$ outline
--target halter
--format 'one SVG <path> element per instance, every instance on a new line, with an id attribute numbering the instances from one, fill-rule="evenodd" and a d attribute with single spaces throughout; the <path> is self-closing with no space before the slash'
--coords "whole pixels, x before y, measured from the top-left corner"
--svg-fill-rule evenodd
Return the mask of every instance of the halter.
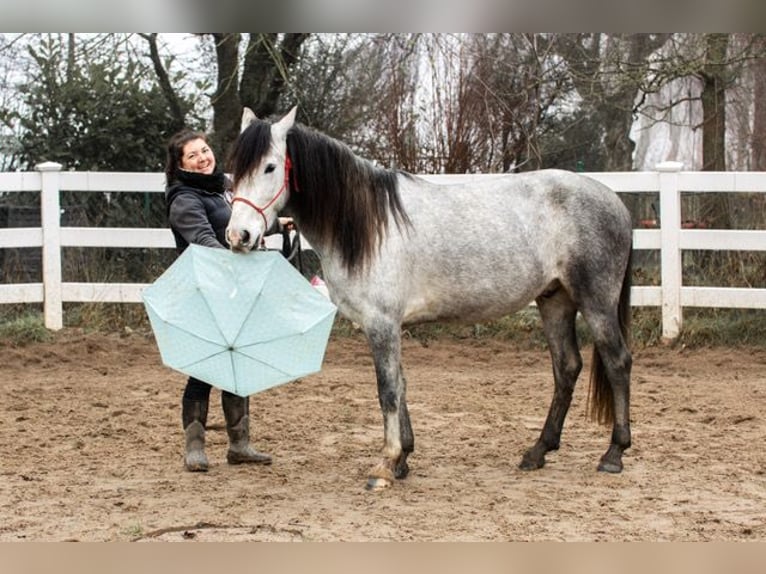
<path id="1" fill-rule="evenodd" d="M 261 247 L 265 246 L 265 241 L 264 236 L 268 226 L 268 222 L 265 214 L 265 210 L 272 206 L 280 196 L 289 186 L 289 179 L 292 168 L 292 163 L 289 156 L 285 156 L 284 171 L 285 172 L 283 184 L 275 195 L 261 208 L 247 198 L 236 195 L 233 197 L 231 203 L 239 201 L 244 203 L 260 214 L 264 221 L 264 230 L 261 236 Z"/>

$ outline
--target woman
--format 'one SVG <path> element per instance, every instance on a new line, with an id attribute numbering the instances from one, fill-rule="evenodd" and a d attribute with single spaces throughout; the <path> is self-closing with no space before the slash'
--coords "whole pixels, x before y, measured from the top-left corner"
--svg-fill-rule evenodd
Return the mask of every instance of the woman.
<path id="1" fill-rule="evenodd" d="M 228 196 L 229 182 L 224 173 L 218 168 L 214 154 L 204 134 L 189 130 L 183 130 L 171 137 L 167 145 L 166 180 L 166 205 L 168 221 L 174 236 L 178 253 L 182 253 L 190 243 L 212 247 L 227 248 L 225 232 L 231 212 Z M 208 460 L 204 450 L 206 425 L 211 385 L 189 376 L 182 400 L 182 421 L 185 434 L 185 468 L 190 471 L 208 471 Z M 229 442 L 227 457 L 228 464 L 254 463 L 271 464 L 271 456 L 257 451 L 251 445 L 249 439 L 249 400 L 223 390 L 221 399 Z M 282 219 L 268 233 L 276 233 L 290 220 Z"/>

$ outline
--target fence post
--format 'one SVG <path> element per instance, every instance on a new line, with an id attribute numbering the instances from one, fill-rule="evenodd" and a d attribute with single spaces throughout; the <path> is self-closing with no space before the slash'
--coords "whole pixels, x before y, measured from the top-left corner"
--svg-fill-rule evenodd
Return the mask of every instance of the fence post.
<path id="1" fill-rule="evenodd" d="M 41 221 L 43 237 L 42 257 L 43 267 L 44 315 L 45 326 L 52 330 L 60 330 L 63 326 L 62 285 L 61 246 L 60 220 L 61 216 L 60 201 L 60 172 L 63 165 L 53 162 L 46 162 L 35 165 L 35 169 L 41 173 Z"/>
<path id="2" fill-rule="evenodd" d="M 659 173 L 660 215 L 661 227 L 661 282 L 662 304 L 662 335 L 664 339 L 676 339 L 680 333 L 683 322 L 683 316 L 681 302 L 682 270 L 682 261 L 680 243 L 681 215 L 681 207 L 679 183 L 679 173 L 682 168 L 682 163 L 669 161 L 657 164 L 656 169 Z"/>

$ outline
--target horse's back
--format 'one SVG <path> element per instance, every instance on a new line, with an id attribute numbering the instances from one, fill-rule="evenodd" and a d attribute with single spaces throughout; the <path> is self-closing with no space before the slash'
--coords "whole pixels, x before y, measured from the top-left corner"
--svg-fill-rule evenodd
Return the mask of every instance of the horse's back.
<path id="1" fill-rule="evenodd" d="M 553 283 L 582 283 L 586 275 L 617 276 L 624 267 L 631 242 L 630 216 L 618 196 L 606 186 L 588 177 L 560 170 L 543 170 L 458 184 L 435 185 L 416 178 L 405 180 L 402 187 L 402 200 L 413 227 L 397 248 L 403 251 L 387 260 L 401 260 L 400 279 L 408 288 L 407 320 L 415 321 L 443 318 L 485 319 L 513 312 L 525 306 Z"/>
<path id="2" fill-rule="evenodd" d="M 414 240 L 413 251 L 432 254 L 444 253 L 457 255 L 465 250 L 467 255 L 485 252 L 495 255 L 498 250 L 529 253 L 540 252 L 546 260 L 551 250 L 584 249 L 583 242 L 600 242 L 604 237 L 623 246 L 632 233 L 630 215 L 621 200 L 610 188 L 589 177 L 562 170 L 551 169 L 515 174 L 458 184 L 436 185 L 417 179 L 407 182 L 402 187 L 405 210 L 413 223 L 413 231 L 407 239 Z"/>

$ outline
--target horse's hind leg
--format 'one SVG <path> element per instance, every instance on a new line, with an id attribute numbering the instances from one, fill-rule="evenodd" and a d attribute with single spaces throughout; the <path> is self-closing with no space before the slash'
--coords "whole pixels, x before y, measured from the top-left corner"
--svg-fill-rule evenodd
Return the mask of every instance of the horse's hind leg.
<path id="1" fill-rule="evenodd" d="M 523 456 L 520 468 L 526 470 L 539 469 L 545 465 L 545 453 L 559 448 L 564 421 L 570 406 L 573 392 L 577 379 L 582 368 L 582 360 L 577 343 L 575 328 L 575 321 L 577 310 L 567 293 L 560 287 L 551 295 L 538 297 L 536 301 L 542 318 L 543 328 L 548 344 L 552 360 L 555 386 L 552 402 L 540 436 L 536 442 Z"/>
<path id="2" fill-rule="evenodd" d="M 592 387 L 602 389 L 598 395 L 593 395 L 594 408 L 607 414 L 601 417 L 605 423 L 612 421 L 613 425 L 610 446 L 599 462 L 598 470 L 615 473 L 621 472 L 623 467 L 622 454 L 631 444 L 631 437 L 629 407 L 630 397 L 630 381 L 632 357 L 618 319 L 614 313 L 589 312 L 583 309 L 583 315 L 593 334 L 595 347 L 591 380 Z M 603 405 L 597 404 L 605 401 Z"/>

